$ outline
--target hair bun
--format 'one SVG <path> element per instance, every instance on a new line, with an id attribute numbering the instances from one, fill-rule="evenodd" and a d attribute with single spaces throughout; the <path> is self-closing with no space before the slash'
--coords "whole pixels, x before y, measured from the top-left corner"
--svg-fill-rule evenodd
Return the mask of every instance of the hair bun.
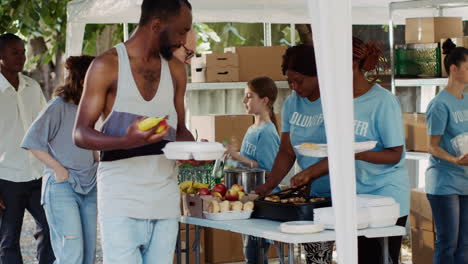
<path id="1" fill-rule="evenodd" d="M 456 48 L 456 46 L 450 38 L 448 38 L 442 45 L 443 54 L 446 54 L 444 55 L 450 54 L 451 51 Z"/>

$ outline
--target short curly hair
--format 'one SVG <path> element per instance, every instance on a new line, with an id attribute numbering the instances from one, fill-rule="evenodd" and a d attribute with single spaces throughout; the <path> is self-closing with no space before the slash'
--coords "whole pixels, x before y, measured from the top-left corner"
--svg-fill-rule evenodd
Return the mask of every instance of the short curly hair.
<path id="1" fill-rule="evenodd" d="M 282 69 L 283 75 L 286 75 L 286 70 L 292 70 L 301 74 L 313 77 L 317 77 L 317 71 L 314 47 L 311 45 L 300 44 L 302 45 L 293 46 L 288 48 L 283 56 Z"/>

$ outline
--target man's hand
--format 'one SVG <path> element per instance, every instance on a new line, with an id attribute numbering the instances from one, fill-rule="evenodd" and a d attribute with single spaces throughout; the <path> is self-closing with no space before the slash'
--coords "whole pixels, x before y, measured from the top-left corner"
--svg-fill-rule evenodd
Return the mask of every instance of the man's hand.
<path id="1" fill-rule="evenodd" d="M 468 166 L 468 154 L 464 154 L 459 157 L 457 157 L 456 162 L 457 165 L 466 166 Z"/>
<path id="2" fill-rule="evenodd" d="M 132 125 L 128 128 L 125 137 L 124 135 L 126 144 L 125 145 L 127 149 L 132 148 L 138 147 L 158 142 L 162 140 L 166 137 L 169 132 L 170 126 L 162 132 L 157 134 L 154 132 L 158 129 L 159 125 L 156 126 L 151 129 L 146 131 L 142 131 L 138 129 L 138 123 L 142 121 L 145 117 L 140 117 L 132 123 Z"/>
<path id="3" fill-rule="evenodd" d="M 64 182 L 68 181 L 69 177 L 69 173 L 67 169 L 63 167 L 59 167 L 61 168 L 57 168 L 54 172 L 55 172 L 55 181 L 58 182 Z"/>

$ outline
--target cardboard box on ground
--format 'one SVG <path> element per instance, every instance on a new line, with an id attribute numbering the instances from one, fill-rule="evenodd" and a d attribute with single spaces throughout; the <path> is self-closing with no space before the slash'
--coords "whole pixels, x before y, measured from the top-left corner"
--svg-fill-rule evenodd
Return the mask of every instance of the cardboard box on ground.
<path id="1" fill-rule="evenodd" d="M 206 250 L 205 254 L 206 258 L 205 257 L 206 262 L 215 264 L 217 263 L 240 262 L 245 260 L 243 253 L 243 246 L 241 234 L 227 231 L 209 228 L 205 228 L 205 244 Z M 271 244 L 268 254 L 268 258 L 278 258 L 277 253 L 274 244 Z M 287 256 L 287 246 L 285 248 L 284 256 Z"/>
<path id="2" fill-rule="evenodd" d="M 409 151 L 428 152 L 428 140 L 427 129 L 426 125 L 425 114 L 419 113 L 403 113 L 403 118 L 405 133 L 405 137 L 406 149 Z"/>
<path id="3" fill-rule="evenodd" d="M 411 192 L 410 215 L 411 234 L 412 246 L 412 258 L 413 264 L 433 264 L 433 255 L 436 235 L 435 234 L 435 228 L 432 216 L 431 208 L 425 192 L 423 189 L 413 189 Z"/>
<path id="4" fill-rule="evenodd" d="M 466 37 L 456 38 L 451 38 L 451 39 L 457 47 L 463 47 L 468 48 L 468 36 L 464 36 Z M 442 77 L 448 77 L 448 75 L 445 69 L 445 65 L 444 60 L 446 56 L 446 55 L 442 53 L 441 56 L 441 63 Z M 442 47 L 443 43 L 448 39 L 445 38 L 440 40 L 440 45 L 442 51 Z"/>
<path id="5" fill-rule="evenodd" d="M 195 263 L 195 253 L 196 252 L 192 251 L 192 246 L 194 242 L 195 238 L 195 230 L 193 225 L 189 230 L 189 242 L 190 243 L 186 244 L 186 234 L 187 230 L 181 230 L 180 232 L 181 248 L 184 249 L 188 248 L 190 250 L 189 255 L 189 263 L 186 263 L 186 253 L 182 253 L 181 256 L 182 256 L 181 263 L 184 264 Z M 205 262 L 205 256 L 206 252 L 205 243 L 205 231 L 202 227 L 200 230 L 200 264 L 204 264 Z M 173 263 L 177 263 L 177 260 L 175 255 Z"/>
<path id="6" fill-rule="evenodd" d="M 423 43 L 438 43 L 441 39 L 446 38 L 452 38 L 463 37 L 463 23 L 461 17 L 423 17 L 419 18 L 406 18 L 405 36 L 406 44 Z"/>

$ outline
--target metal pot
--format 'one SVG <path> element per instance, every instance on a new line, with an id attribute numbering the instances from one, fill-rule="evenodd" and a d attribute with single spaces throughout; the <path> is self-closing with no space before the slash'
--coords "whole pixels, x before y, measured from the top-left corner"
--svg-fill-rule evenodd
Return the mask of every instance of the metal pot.
<path id="1" fill-rule="evenodd" d="M 231 169 L 224 170 L 225 176 L 225 184 L 228 189 L 233 185 L 236 184 L 243 186 L 246 193 L 249 193 L 254 190 L 256 186 L 260 185 L 265 183 L 266 175 L 266 171 L 261 169 L 253 168 L 235 168 Z"/>

